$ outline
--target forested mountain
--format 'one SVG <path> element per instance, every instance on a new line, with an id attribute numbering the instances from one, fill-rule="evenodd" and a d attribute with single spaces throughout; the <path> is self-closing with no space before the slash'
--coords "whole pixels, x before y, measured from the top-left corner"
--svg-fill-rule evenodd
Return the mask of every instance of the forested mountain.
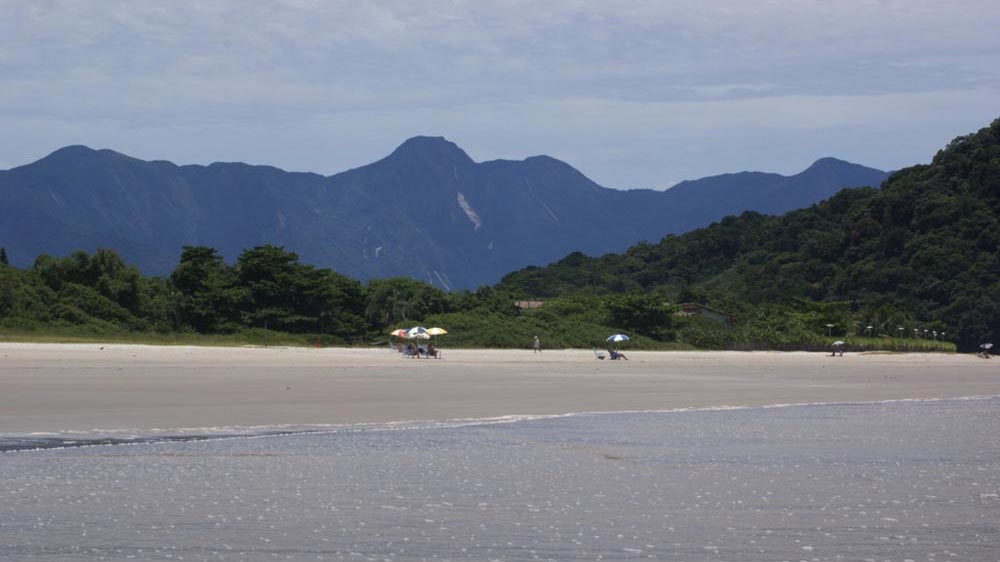
<path id="1" fill-rule="evenodd" d="M 844 303 L 861 323 L 869 323 L 876 332 L 893 336 L 898 330 L 931 323 L 968 351 L 1000 332 L 1000 118 L 977 133 L 955 139 L 928 164 L 915 166 L 893 173 L 880 189 L 847 189 L 820 203 L 776 218 L 749 212 L 680 236 L 668 236 L 657 244 L 639 243 L 623 254 L 589 258 L 577 252 L 545 268 L 530 267 L 506 276 L 497 288 L 537 298 L 576 293 L 655 293 L 672 302 L 701 301 L 749 318 L 771 305 L 795 306 L 804 302 Z M 855 327 L 841 325 L 835 329 L 845 334 Z"/>
<path id="2" fill-rule="evenodd" d="M 638 243 L 623 253 L 589 258 L 578 251 L 545 268 L 531 267 L 509 274 L 497 286 L 451 292 L 405 277 L 362 281 L 306 263 L 286 248 L 265 244 L 241 251 L 234 263 L 226 263 L 216 248 L 185 246 L 168 277 L 144 277 L 114 251 L 73 252 L 63 258 L 39 255 L 28 269 L 6 264 L 7 251 L 0 243 L 0 336 L 67 335 L 71 337 L 171 338 L 224 334 L 234 342 L 265 342 L 276 330 L 300 343 L 383 342 L 389 330 L 419 322 L 449 327 L 448 344 L 505 347 L 525 346 L 529 334 L 541 334 L 551 346 L 591 347 L 618 330 L 630 333 L 632 348 L 661 349 L 672 346 L 720 349 L 826 349 L 834 339 L 847 339 L 850 349 L 933 350 L 974 350 L 1000 333 L 1000 119 L 978 133 L 954 140 L 929 163 L 895 172 L 880 188 L 847 189 L 816 205 L 775 218 L 752 211 L 682 235 L 669 235 L 657 243 Z M 357 188 L 391 184 L 378 167 L 346 173 Z M 699 302 L 731 315 L 732 322 L 683 314 L 687 302 Z M 318 176 L 302 176 L 298 188 L 320 199 L 325 186 Z M 544 298 L 544 307 L 521 314 L 513 304 L 523 298 Z M 570 173 L 564 165 L 537 158 L 532 164 L 554 173 Z M 431 196 L 434 185 L 413 185 Z M 520 163 L 494 163 L 501 168 Z M 759 185 L 775 185 L 766 177 Z"/>
<path id="3" fill-rule="evenodd" d="M 230 262 L 246 249 L 270 243 L 297 253 L 304 262 L 363 280 L 402 274 L 449 290 L 492 283 L 506 273 L 529 264 L 546 264 L 576 250 L 591 255 L 624 251 L 629 245 L 702 226 L 729 214 L 752 210 L 773 214 L 818 201 L 845 187 L 879 184 L 884 172 L 825 158 L 798 175 L 740 173 L 683 183 L 666 191 L 604 189 L 565 163 L 543 155 L 519 161 L 474 162 L 461 148 L 442 138 L 418 137 L 408 140 L 383 160 L 329 177 L 237 163 L 217 163 L 206 166 L 178 166 L 166 161 L 143 161 L 112 151 L 73 145 L 31 164 L 0 173 L 0 240 L 14 265 L 25 267 L 39 254 L 62 255 L 110 247 L 145 274 L 169 275 L 185 245 L 213 246 Z"/>

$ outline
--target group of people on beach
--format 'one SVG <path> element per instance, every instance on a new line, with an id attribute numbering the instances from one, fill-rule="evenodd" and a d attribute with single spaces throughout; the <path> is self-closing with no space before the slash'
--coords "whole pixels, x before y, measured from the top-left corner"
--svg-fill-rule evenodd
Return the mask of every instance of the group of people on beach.
<path id="1" fill-rule="evenodd" d="M 415 358 L 441 358 L 441 354 L 439 350 L 435 348 L 433 344 L 428 344 L 427 346 L 417 345 L 412 342 L 408 342 L 407 344 L 400 346 L 398 350 L 401 352 L 404 357 Z"/>

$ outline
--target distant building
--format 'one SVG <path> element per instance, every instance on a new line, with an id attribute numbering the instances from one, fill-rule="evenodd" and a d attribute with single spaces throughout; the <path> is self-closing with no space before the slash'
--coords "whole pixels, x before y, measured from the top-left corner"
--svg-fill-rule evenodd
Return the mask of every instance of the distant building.
<path id="1" fill-rule="evenodd" d="M 528 310 L 532 310 L 540 308 L 544 303 L 544 301 L 515 301 L 514 306 L 522 311 Z"/>
<path id="2" fill-rule="evenodd" d="M 700 303 L 683 303 L 677 306 L 679 309 L 676 315 L 685 317 L 698 315 L 721 323 L 730 327 L 733 323 L 733 319 L 731 315 Z"/>

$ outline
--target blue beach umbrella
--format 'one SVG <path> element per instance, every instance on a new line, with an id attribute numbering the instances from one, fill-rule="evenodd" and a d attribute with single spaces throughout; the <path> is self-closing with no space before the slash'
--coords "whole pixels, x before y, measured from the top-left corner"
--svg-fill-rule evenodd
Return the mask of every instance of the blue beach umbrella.
<path id="1" fill-rule="evenodd" d="M 627 335 L 618 333 L 620 334 L 615 334 L 608 337 L 607 340 L 609 342 L 621 342 L 630 340 Z"/>
<path id="2" fill-rule="evenodd" d="M 407 332 L 407 337 L 413 339 L 429 339 L 430 335 L 427 329 L 421 326 L 415 326 L 417 327 L 410 328 Z"/>

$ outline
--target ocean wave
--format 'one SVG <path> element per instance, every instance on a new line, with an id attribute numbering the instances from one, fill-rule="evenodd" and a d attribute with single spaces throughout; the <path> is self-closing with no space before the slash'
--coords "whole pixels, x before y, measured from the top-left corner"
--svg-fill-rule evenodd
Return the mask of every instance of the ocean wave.
<path id="1" fill-rule="evenodd" d="M 659 414 L 758 410 L 828 406 L 858 406 L 901 403 L 925 403 L 1000 399 L 1000 395 L 976 395 L 950 398 L 910 398 L 869 401 L 783 403 L 761 405 L 725 405 L 629 410 L 567 412 L 554 414 L 522 414 L 437 420 L 402 420 L 398 421 L 327 424 L 288 424 L 162 428 L 147 428 L 72 430 L 0 434 L 0 453 L 26 452 L 44 450 L 102 446 L 135 445 L 227 439 L 240 439 L 361 432 L 427 430 L 508 424 L 565 418 L 639 414 Z"/>

